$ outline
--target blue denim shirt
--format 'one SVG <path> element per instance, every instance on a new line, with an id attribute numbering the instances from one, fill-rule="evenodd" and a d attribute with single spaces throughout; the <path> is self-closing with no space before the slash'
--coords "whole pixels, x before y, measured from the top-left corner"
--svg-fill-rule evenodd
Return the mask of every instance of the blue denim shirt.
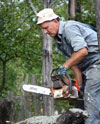
<path id="1" fill-rule="evenodd" d="M 89 25 L 75 21 L 70 20 L 70 21 L 63 22 L 61 21 L 60 20 L 59 31 L 56 37 L 55 36 L 57 46 L 60 51 L 64 54 L 67 59 L 74 53 L 72 52 L 75 52 L 83 48 L 87 48 L 88 50 L 88 54 L 78 65 L 83 71 L 87 68 L 92 64 L 98 60 L 100 61 L 100 55 L 98 51 L 98 47 L 97 32 L 90 28 Z"/>

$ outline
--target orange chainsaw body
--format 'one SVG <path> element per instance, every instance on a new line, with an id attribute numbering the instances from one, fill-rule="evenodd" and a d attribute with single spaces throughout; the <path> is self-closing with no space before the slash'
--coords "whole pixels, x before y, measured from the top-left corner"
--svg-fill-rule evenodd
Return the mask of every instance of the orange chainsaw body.
<path id="1" fill-rule="evenodd" d="M 71 80 L 75 82 L 74 85 L 77 89 L 79 91 L 80 90 L 77 80 L 75 78 L 71 78 Z M 68 83 L 69 83 L 69 80 L 66 78 L 63 79 Z"/>
<path id="2" fill-rule="evenodd" d="M 52 96 L 56 99 L 75 99 L 79 98 L 78 93 L 80 89 L 78 84 L 77 80 L 73 78 L 72 80 L 66 71 L 66 73 L 64 77 L 59 73 L 59 68 L 56 68 L 55 70 L 54 68 L 51 74 L 51 79 L 53 82 L 53 86 L 51 86 L 51 96 Z"/>

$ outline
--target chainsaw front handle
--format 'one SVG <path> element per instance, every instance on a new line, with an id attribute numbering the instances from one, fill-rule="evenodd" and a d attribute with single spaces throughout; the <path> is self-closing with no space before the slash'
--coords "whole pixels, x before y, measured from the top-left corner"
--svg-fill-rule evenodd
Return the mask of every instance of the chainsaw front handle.
<path id="1" fill-rule="evenodd" d="M 51 80 L 53 81 L 58 80 L 58 78 L 59 76 L 61 81 L 62 80 L 64 84 L 68 86 L 69 84 L 69 94 L 72 94 L 72 82 L 70 77 L 68 73 L 67 74 L 67 70 L 65 76 L 68 78 L 69 82 L 68 84 L 66 81 L 65 81 L 63 76 L 59 74 L 59 68 L 56 68 L 52 70 L 51 75 Z"/>

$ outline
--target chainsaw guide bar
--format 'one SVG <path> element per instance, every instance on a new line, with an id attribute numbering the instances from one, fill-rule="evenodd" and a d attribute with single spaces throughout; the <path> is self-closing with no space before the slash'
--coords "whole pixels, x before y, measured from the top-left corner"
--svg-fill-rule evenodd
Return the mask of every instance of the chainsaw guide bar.
<path id="1" fill-rule="evenodd" d="M 73 93 L 74 94 L 68 94 L 68 96 L 64 97 L 63 96 L 63 89 L 60 89 L 54 90 L 54 94 L 55 95 L 51 96 L 51 89 L 50 88 L 46 88 L 41 86 L 32 85 L 26 84 L 24 84 L 22 88 L 23 88 L 24 91 L 38 94 L 46 95 L 55 98 L 53 99 L 62 100 L 74 100 L 78 99 L 78 94 L 77 90 L 74 86 L 72 87 Z"/>

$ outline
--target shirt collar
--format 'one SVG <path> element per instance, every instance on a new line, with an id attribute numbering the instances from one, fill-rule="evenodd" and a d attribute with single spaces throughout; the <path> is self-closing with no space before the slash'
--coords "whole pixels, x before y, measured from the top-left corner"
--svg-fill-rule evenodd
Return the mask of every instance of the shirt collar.
<path id="1" fill-rule="evenodd" d="M 55 42 L 61 43 L 61 38 L 63 33 L 65 22 L 60 21 L 59 24 L 59 28 L 58 33 L 55 37 L 56 40 L 57 38 L 57 41 Z"/>
<path id="2" fill-rule="evenodd" d="M 63 34 L 63 30 L 64 28 L 65 22 L 60 21 L 59 27 L 58 36 Z"/>

